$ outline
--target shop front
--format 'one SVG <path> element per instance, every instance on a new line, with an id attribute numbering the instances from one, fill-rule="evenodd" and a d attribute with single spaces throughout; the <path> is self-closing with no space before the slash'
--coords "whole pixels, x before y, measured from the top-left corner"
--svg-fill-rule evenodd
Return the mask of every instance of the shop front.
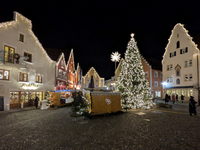
<path id="1" fill-rule="evenodd" d="M 42 91 L 11 91 L 10 94 L 10 109 L 25 107 L 34 106 L 34 101 L 36 96 L 40 97 L 39 98 L 39 100 L 43 100 L 44 96 L 44 92 Z"/>
<path id="2" fill-rule="evenodd" d="M 178 97 L 178 100 L 181 100 L 181 95 L 185 96 L 184 97 L 184 100 L 189 100 L 190 96 L 194 96 L 194 93 L 193 88 L 175 88 L 173 89 L 166 89 L 166 93 L 172 97 L 172 95 L 176 95 L 177 93 Z"/>

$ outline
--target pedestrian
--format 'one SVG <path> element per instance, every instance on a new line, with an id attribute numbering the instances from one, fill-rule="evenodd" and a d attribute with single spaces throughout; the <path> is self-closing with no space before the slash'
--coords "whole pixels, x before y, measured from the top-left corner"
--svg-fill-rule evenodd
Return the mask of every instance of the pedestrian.
<path id="1" fill-rule="evenodd" d="M 38 107 L 38 103 L 39 99 L 38 96 L 36 96 L 35 101 L 35 107 L 37 108 Z"/>
<path id="2" fill-rule="evenodd" d="M 155 103 L 155 108 L 157 108 L 157 99 L 156 97 L 154 101 Z"/>
<path id="3" fill-rule="evenodd" d="M 181 93 L 181 100 L 183 104 L 184 97 Z"/>
<path id="4" fill-rule="evenodd" d="M 178 94 L 176 94 L 176 101 L 178 101 Z"/>
<path id="5" fill-rule="evenodd" d="M 193 112 L 196 116 L 197 113 L 196 110 L 196 106 L 194 105 L 198 102 L 195 101 L 193 96 L 190 96 L 189 103 L 189 112 L 191 117 Z"/>
<path id="6" fill-rule="evenodd" d="M 168 94 L 166 94 L 165 97 L 165 104 L 168 103 L 169 99 L 168 101 Z"/>
<path id="7" fill-rule="evenodd" d="M 172 97 L 173 105 L 175 102 L 175 95 L 173 93 Z"/>
<path id="8" fill-rule="evenodd" d="M 168 97 L 169 101 L 171 101 L 171 96 L 169 94 Z"/>

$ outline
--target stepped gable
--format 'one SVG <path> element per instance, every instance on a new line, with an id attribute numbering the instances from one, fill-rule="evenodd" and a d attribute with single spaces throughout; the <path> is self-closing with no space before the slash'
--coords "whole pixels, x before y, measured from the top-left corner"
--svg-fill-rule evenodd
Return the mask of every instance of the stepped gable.
<path id="1" fill-rule="evenodd" d="M 156 60 L 152 58 L 145 58 L 148 63 L 152 66 L 152 69 L 161 70 L 162 72 L 162 66 L 161 61 Z"/>

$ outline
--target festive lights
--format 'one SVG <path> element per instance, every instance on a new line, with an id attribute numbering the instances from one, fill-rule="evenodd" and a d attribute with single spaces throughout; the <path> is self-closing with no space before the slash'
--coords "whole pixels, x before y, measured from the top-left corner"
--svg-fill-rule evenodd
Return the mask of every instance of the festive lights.
<path id="1" fill-rule="evenodd" d="M 28 83 L 30 84 L 24 84 L 23 83 L 22 88 L 28 90 L 26 89 L 33 90 L 34 90 L 38 88 L 38 86 L 33 83 Z"/>
<path id="2" fill-rule="evenodd" d="M 117 79 L 116 88 L 116 89 L 122 93 L 122 108 L 125 109 L 139 108 L 148 109 L 153 106 L 151 91 L 148 85 L 148 81 L 145 79 L 144 74 L 143 67 L 141 61 L 140 54 L 133 36 L 135 35 L 131 33 L 131 39 L 127 45 L 127 49 L 125 53 L 125 58 L 123 62 L 122 63 L 122 68 L 120 73 Z"/>

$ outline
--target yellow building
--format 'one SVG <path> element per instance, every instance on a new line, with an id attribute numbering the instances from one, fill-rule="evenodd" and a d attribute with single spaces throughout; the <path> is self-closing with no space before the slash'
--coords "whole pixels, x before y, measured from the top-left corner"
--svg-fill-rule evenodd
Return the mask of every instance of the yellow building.
<path id="1" fill-rule="evenodd" d="M 104 86 L 104 78 L 101 78 L 94 68 L 92 66 L 88 72 L 87 72 L 85 76 L 82 77 L 82 88 L 103 88 Z"/>

